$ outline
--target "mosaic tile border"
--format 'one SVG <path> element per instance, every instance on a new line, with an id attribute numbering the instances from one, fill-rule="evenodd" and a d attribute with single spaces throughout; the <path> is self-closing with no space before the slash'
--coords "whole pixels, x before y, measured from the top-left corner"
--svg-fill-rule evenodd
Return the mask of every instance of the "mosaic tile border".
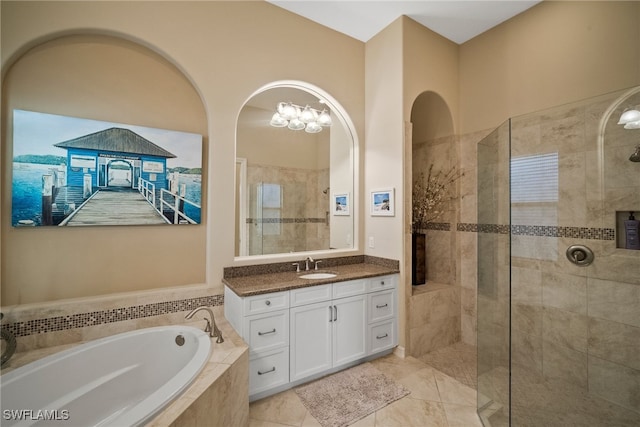
<path id="1" fill-rule="evenodd" d="M 499 234 L 507 234 L 546 237 L 564 237 L 585 239 L 592 240 L 615 240 L 615 229 L 609 228 L 551 226 L 525 225 L 482 224 L 481 224 L 469 223 L 457 223 L 457 231 L 470 232 L 477 232 Z"/>
<path id="2" fill-rule="evenodd" d="M 423 230 L 428 230 L 447 231 L 451 231 L 451 223 L 442 223 L 430 222 L 432 223 L 427 223 Z"/>
<path id="3" fill-rule="evenodd" d="M 326 218 L 320 218 L 308 217 L 306 218 L 247 218 L 246 221 L 247 224 L 292 224 L 315 223 L 327 223 Z"/>
<path id="4" fill-rule="evenodd" d="M 117 322 L 188 311 L 200 306 L 220 306 L 224 304 L 224 294 L 200 297 L 139 305 L 83 313 L 24 321 L 7 324 L 1 326 L 18 337 L 23 337 L 31 335 L 78 328 L 95 326 Z"/>

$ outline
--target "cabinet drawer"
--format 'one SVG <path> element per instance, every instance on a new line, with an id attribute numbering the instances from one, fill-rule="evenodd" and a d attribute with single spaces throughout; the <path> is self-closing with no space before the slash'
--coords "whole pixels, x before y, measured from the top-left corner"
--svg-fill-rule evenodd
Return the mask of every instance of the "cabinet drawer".
<path id="1" fill-rule="evenodd" d="M 396 337 L 396 321 L 395 319 L 370 325 L 369 326 L 369 343 L 370 345 L 369 354 L 373 354 L 385 350 L 389 349 L 395 346 L 397 342 Z"/>
<path id="2" fill-rule="evenodd" d="M 370 278 L 368 281 L 368 287 L 367 291 L 371 292 L 388 289 L 395 289 L 395 275 L 389 275 L 385 276 L 381 276 Z"/>
<path id="3" fill-rule="evenodd" d="M 289 375 L 288 371 L 289 359 L 289 347 L 283 348 L 262 354 L 258 357 L 253 357 L 249 362 L 249 394 L 252 395 L 278 386 L 289 382 Z"/>
<path id="4" fill-rule="evenodd" d="M 363 279 L 364 280 L 356 280 L 334 283 L 333 288 L 332 296 L 335 300 L 335 298 L 339 298 L 351 296 L 358 295 L 366 293 L 367 285 L 367 281 Z"/>
<path id="5" fill-rule="evenodd" d="M 390 319 L 395 316 L 395 299 L 394 297 L 395 291 L 392 290 L 388 291 L 382 291 L 368 294 L 368 321 L 371 323 Z"/>
<path id="6" fill-rule="evenodd" d="M 313 286 L 291 290 L 290 293 L 290 306 L 293 307 L 319 302 L 326 301 L 331 299 L 331 293 L 332 285 L 330 284 Z"/>
<path id="7" fill-rule="evenodd" d="M 289 339 L 289 310 L 283 310 L 278 312 L 244 317 L 243 337 L 250 347 L 250 351 L 253 353 L 269 350 L 288 345 Z"/>
<path id="8" fill-rule="evenodd" d="M 289 295 L 288 291 L 272 293 L 248 297 L 244 299 L 244 313 L 243 311 L 244 316 L 275 311 L 287 308 L 289 307 Z"/>

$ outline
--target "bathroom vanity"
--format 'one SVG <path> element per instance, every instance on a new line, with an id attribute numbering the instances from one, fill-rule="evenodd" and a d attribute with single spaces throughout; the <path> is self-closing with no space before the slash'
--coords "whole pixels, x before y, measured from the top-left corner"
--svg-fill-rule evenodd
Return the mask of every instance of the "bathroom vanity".
<path id="1" fill-rule="evenodd" d="M 332 270 L 339 272 L 334 278 L 316 280 L 302 278 L 294 273 L 265 274 L 258 278 L 225 280 L 225 317 L 249 346 L 249 394 L 252 401 L 356 364 L 389 353 L 397 344 L 397 289 L 398 275 L 394 270 L 363 267 L 361 275 L 346 267 L 341 275 L 338 268 Z M 256 281 L 256 287 L 249 286 L 248 281 Z"/>

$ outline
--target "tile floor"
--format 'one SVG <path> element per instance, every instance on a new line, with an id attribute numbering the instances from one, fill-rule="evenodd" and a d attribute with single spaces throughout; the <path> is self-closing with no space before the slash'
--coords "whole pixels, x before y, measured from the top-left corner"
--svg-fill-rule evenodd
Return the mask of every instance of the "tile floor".
<path id="1" fill-rule="evenodd" d="M 467 386 L 477 389 L 477 348 L 475 346 L 459 342 L 446 347 L 431 352 L 419 357 L 419 359 L 436 369 L 454 378 Z"/>
<path id="2" fill-rule="evenodd" d="M 354 423 L 351 427 L 420 427 L 424 426 L 435 427 L 482 427 L 476 412 L 476 390 L 422 360 L 411 357 L 402 359 L 394 355 L 389 355 L 370 362 L 378 369 L 386 375 L 407 387 L 412 392 L 407 396 Z M 288 390 L 250 404 L 250 427 L 320 427 L 319 423 L 311 416 L 293 390 Z M 447 362 L 447 368 L 452 368 L 452 364 Z M 438 360 L 442 359 L 439 353 Z"/>

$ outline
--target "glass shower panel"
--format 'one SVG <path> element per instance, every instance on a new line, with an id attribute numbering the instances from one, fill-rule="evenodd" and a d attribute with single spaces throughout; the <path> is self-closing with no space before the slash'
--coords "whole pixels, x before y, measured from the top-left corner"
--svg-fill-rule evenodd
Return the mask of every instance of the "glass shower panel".
<path id="1" fill-rule="evenodd" d="M 511 294 L 511 426 L 542 425 L 546 426 L 587 425 L 640 426 L 640 358 L 640 253 L 616 248 L 616 223 L 623 212 L 640 209 L 640 164 L 628 160 L 640 138 L 640 130 L 634 132 L 616 124 L 622 112 L 629 104 L 640 104 L 640 99 L 629 99 L 616 106 L 622 94 L 618 92 L 511 119 L 511 261 L 512 271 Z M 579 266 L 569 261 L 566 252 L 571 245 L 583 245 L 594 252 L 594 264 Z"/>
<path id="2" fill-rule="evenodd" d="M 485 426 L 640 426 L 640 251 L 628 246 L 626 230 L 633 212 L 640 213 L 640 163 L 634 155 L 640 144 L 640 122 L 627 126 L 618 120 L 626 110 L 640 110 L 640 87 L 638 87 L 510 119 L 507 139 L 496 137 L 505 125 L 481 142 L 478 149 L 478 211 L 480 232 L 478 238 L 478 381 L 479 413 Z M 508 251 L 493 242 L 494 234 L 482 232 L 487 223 L 505 224 L 502 220 L 505 209 L 495 197 L 495 188 L 508 189 L 510 219 L 505 223 L 509 234 Z M 567 251 L 576 245 L 594 254 L 593 262 L 581 265 Z M 508 253 L 509 275 L 501 273 L 501 257 Z M 499 171 L 507 167 L 511 176 L 506 179 Z M 505 275 L 509 277 L 508 291 L 503 289 Z M 506 304 L 510 313 L 503 325 Z M 504 339 L 504 329 L 509 329 L 508 338 Z M 506 149 L 509 153 L 506 157 L 499 154 Z"/>
<path id="3" fill-rule="evenodd" d="M 478 146 L 478 294 L 477 298 L 478 324 L 477 350 L 478 354 L 478 412 L 484 424 L 496 427 L 509 425 L 510 402 L 509 397 L 509 315 L 510 304 L 509 235 L 509 122 L 506 122 L 485 138 Z"/>

